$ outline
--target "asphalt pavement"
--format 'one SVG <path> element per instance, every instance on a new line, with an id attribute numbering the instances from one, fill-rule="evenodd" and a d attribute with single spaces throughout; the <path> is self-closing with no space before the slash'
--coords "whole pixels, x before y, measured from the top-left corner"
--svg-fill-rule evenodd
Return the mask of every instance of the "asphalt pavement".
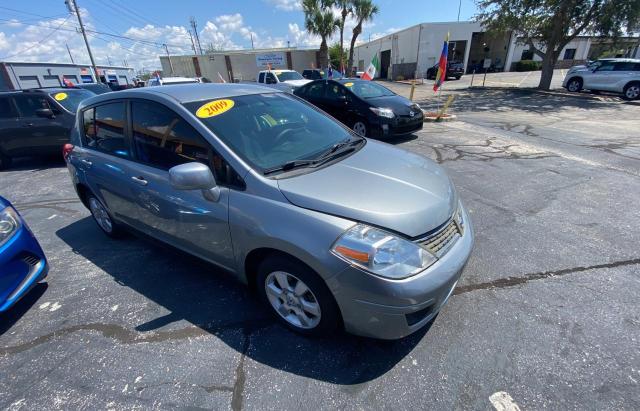
<path id="1" fill-rule="evenodd" d="M 476 231 L 476 249 L 452 297 L 431 326 L 398 342 L 384 342 L 340 334 L 324 339 L 307 339 L 291 333 L 273 321 L 250 292 L 217 269 L 154 242 L 134 237 L 111 241 L 101 233 L 75 195 L 66 168 L 60 162 L 25 159 L 0 175 L 0 193 L 16 205 L 40 241 L 52 265 L 48 279 L 0 319 L 0 407 L 11 409 L 164 409 L 171 408 L 260 409 L 495 409 L 518 406 L 522 409 L 640 409 L 640 250 L 640 215 L 637 208 L 640 195 L 640 106 L 618 100 L 545 95 L 529 91 L 459 89 L 451 109 L 459 118 L 452 123 L 426 124 L 420 133 L 390 142 L 434 159 L 448 171 L 469 211 Z M 436 101 L 425 92 L 419 103 L 427 110 L 437 105 Z"/>

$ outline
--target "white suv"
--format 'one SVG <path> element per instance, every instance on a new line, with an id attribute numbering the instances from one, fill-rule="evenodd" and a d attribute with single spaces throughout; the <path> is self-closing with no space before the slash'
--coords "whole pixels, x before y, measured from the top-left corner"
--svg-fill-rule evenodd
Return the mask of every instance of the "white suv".
<path id="1" fill-rule="evenodd" d="M 589 67 L 581 66 L 574 67 L 569 70 L 563 82 L 563 87 L 572 92 L 578 92 L 583 89 L 594 91 L 605 91 L 621 93 L 625 99 L 632 100 L 640 98 L 640 59 L 608 59 L 597 62 Z"/>

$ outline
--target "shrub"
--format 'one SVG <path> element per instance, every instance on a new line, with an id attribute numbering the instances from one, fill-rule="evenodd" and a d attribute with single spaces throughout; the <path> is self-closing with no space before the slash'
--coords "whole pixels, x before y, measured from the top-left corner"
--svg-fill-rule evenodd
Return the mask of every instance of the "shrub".
<path id="1" fill-rule="evenodd" d="M 541 62 L 530 60 L 521 60 L 515 64 L 515 71 L 520 72 L 541 70 Z"/>

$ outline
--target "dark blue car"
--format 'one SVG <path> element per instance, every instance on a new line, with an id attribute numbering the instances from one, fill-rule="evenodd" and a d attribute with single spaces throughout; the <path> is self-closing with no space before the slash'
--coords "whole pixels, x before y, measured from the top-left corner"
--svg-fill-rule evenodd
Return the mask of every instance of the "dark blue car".
<path id="1" fill-rule="evenodd" d="M 0 196 L 0 312 L 6 311 L 30 290 L 36 284 L 48 274 L 48 264 L 42 249 L 31 231 L 18 213 L 7 200 Z"/>

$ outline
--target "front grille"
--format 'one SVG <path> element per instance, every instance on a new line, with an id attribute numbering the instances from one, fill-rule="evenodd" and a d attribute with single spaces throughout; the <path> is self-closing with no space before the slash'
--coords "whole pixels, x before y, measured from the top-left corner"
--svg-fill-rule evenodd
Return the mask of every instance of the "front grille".
<path id="1" fill-rule="evenodd" d="M 31 254 L 26 254 L 22 257 L 22 261 L 32 267 L 37 265 L 39 263 L 40 259 L 37 257 Z"/>
<path id="2" fill-rule="evenodd" d="M 422 240 L 418 240 L 419 244 L 438 257 L 442 256 L 462 235 L 464 231 L 464 222 L 458 211 L 451 220 L 440 230 L 436 233 Z"/>

